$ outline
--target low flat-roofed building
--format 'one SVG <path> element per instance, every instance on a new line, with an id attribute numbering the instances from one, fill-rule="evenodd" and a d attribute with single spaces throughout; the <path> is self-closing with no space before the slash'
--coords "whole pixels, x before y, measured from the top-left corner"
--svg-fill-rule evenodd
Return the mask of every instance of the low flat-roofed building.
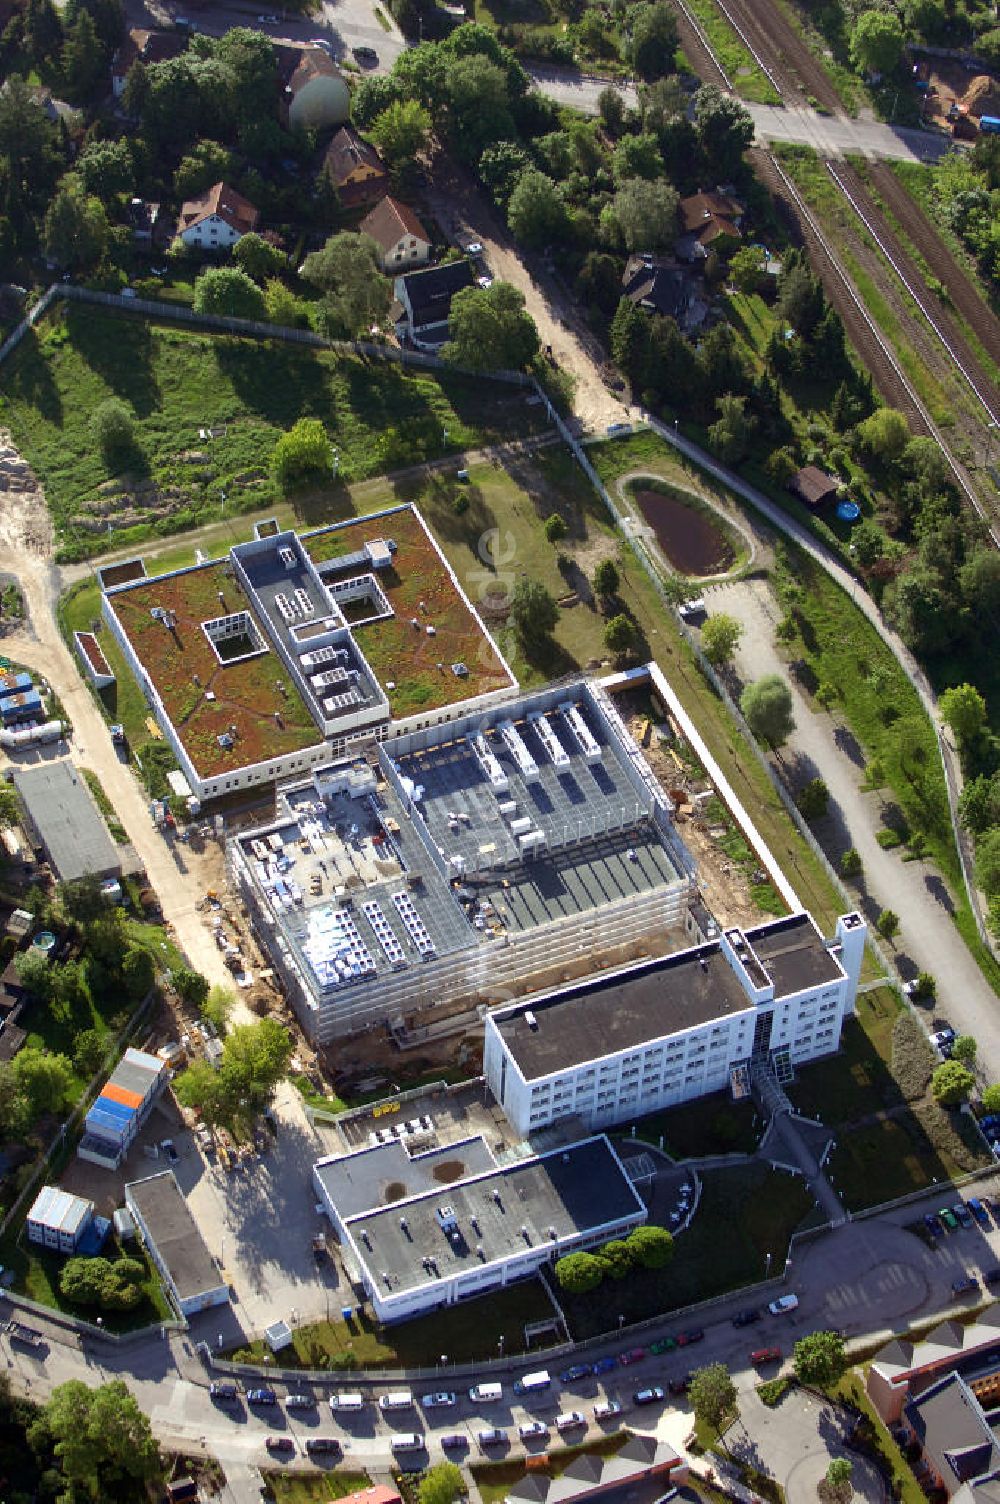
<path id="1" fill-rule="evenodd" d="M 77 1157 L 106 1168 L 116 1168 L 127 1155 L 168 1076 L 166 1061 L 143 1051 L 129 1047 L 87 1113 L 84 1133 L 77 1147 Z"/>
<path id="2" fill-rule="evenodd" d="M 589 1131 L 728 1087 L 743 1096 L 758 1063 L 786 1081 L 795 1066 L 838 1049 L 843 1018 L 853 1010 L 867 928 L 859 915 L 841 916 L 834 939 L 826 941 L 809 915 L 802 913 L 744 930 L 730 929 L 714 941 L 551 991 L 487 1015 L 483 1071 L 496 1098 L 518 1133 L 529 1136 L 562 1119 L 576 1118 Z"/>
<path id="3" fill-rule="evenodd" d="M 120 876 L 125 868 L 135 871 L 135 861 L 125 862 L 126 848 L 115 844 L 82 776 L 71 762 L 66 759 L 14 768 L 11 776 L 26 812 L 28 831 L 37 847 L 42 849 L 58 880 L 68 882 L 87 876 Z"/>
<path id="4" fill-rule="evenodd" d="M 168 1170 L 125 1186 L 125 1201 L 143 1241 L 163 1279 L 174 1305 L 181 1315 L 189 1316 L 229 1301 L 229 1289 L 207 1247 L 172 1171 Z"/>
<path id="5" fill-rule="evenodd" d="M 571 1251 L 623 1236 L 646 1220 L 648 1212 L 607 1137 L 595 1136 L 550 1152 L 498 1167 L 481 1137 L 448 1146 L 448 1159 L 462 1163 L 461 1177 L 426 1188 L 422 1154 L 412 1155 L 412 1169 L 401 1173 L 413 1179 L 414 1189 L 408 1192 L 407 1178 L 386 1189 L 379 1174 L 367 1177 L 367 1165 L 385 1167 L 384 1145 L 317 1162 L 313 1170 L 313 1184 L 377 1317 L 383 1323 L 406 1319 L 532 1275 L 543 1265 Z M 431 1150 L 431 1177 L 442 1152 Z"/>

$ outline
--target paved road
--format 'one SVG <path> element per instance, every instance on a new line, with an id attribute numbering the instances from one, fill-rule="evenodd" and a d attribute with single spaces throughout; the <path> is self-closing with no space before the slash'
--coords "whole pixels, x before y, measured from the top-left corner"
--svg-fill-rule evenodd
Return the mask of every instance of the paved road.
<path id="1" fill-rule="evenodd" d="M 386 1384 L 367 1385 L 357 1376 L 311 1386 L 321 1402 L 314 1411 L 286 1414 L 283 1406 L 250 1414 L 242 1402 L 232 1414 L 213 1405 L 207 1394 L 208 1377 L 191 1344 L 209 1331 L 143 1339 L 118 1349 L 105 1342 L 82 1344 L 60 1324 L 32 1316 L 51 1341 L 44 1361 L 0 1341 L 0 1368 L 7 1366 L 14 1388 L 39 1398 L 68 1377 L 81 1376 L 96 1382 L 124 1374 L 161 1440 L 169 1446 L 197 1450 L 202 1444 L 222 1461 L 235 1484 L 234 1498 L 252 1498 L 253 1469 L 265 1460 L 264 1438 L 269 1434 L 290 1433 L 299 1448 L 309 1434 L 340 1435 L 349 1460 L 377 1467 L 389 1463 L 389 1435 L 396 1430 L 420 1430 L 428 1437 L 431 1457 L 441 1456 L 440 1434 L 460 1431 L 472 1438 L 480 1425 L 512 1427 L 533 1415 L 550 1422 L 558 1409 L 580 1409 L 587 1415 L 599 1395 L 620 1399 L 628 1424 L 678 1438 L 690 1424 L 683 1399 L 639 1410 L 632 1404 L 632 1392 L 643 1384 L 664 1382 L 708 1361 L 725 1361 L 742 1390 L 749 1390 L 757 1378 L 748 1361 L 751 1348 L 778 1342 L 787 1357 L 796 1338 L 815 1329 L 837 1324 L 851 1340 L 890 1333 L 901 1324 L 951 1309 L 950 1283 L 962 1272 L 992 1270 L 1000 1260 L 1000 1229 L 973 1228 L 950 1234 L 934 1252 L 903 1227 L 944 1198 L 940 1189 L 917 1206 L 844 1227 L 807 1244 L 795 1259 L 787 1285 L 800 1296 L 800 1307 L 789 1317 L 764 1316 L 758 1325 L 735 1330 L 730 1317 L 749 1303 L 738 1295 L 697 1317 L 706 1337 L 696 1348 L 684 1349 L 553 1390 L 526 1404 L 510 1401 L 510 1373 L 502 1375 L 506 1395 L 498 1406 L 476 1406 L 467 1399 L 468 1382 L 442 1370 L 441 1379 L 414 1385 L 418 1394 L 440 1387 L 457 1391 L 458 1403 L 452 1409 L 411 1411 L 391 1423 L 371 1404 L 355 1425 L 337 1426 L 324 1402 L 333 1388 L 346 1387 L 382 1392 Z M 643 1339 L 696 1324 L 694 1320 L 666 1319 Z M 615 1349 L 599 1344 L 580 1355 L 590 1360 Z M 1000 1189 L 1000 1173 L 978 1191 Z M 288 1386 L 277 1384 L 282 1399 Z M 10 1309 L 0 1302 L 0 1316 Z"/>
<path id="2" fill-rule="evenodd" d="M 933 160 L 943 155 L 952 145 L 950 138 L 923 131 L 837 116 L 824 115 L 812 109 L 762 105 L 744 102 L 753 119 L 758 142 L 796 142 L 812 146 L 825 155 L 841 156 L 849 152 L 875 158 Z M 609 85 L 607 80 L 569 73 L 563 70 L 535 67 L 531 71 L 537 85 L 544 94 L 583 113 L 597 114 L 599 94 Z M 618 89 L 630 107 L 637 106 L 637 91 L 632 85 Z"/>
<path id="3" fill-rule="evenodd" d="M 929 861 L 902 862 L 900 852 L 882 850 L 875 837 L 882 825 L 883 795 L 860 791 L 866 758 L 849 730 L 830 714 L 813 711 L 774 645 L 774 631 L 780 614 L 766 582 L 756 580 L 721 585 L 708 591 L 709 611 L 727 611 L 743 623 L 745 630 L 736 655 L 736 666 L 743 681 L 776 672 L 790 684 L 796 727 L 781 757 L 797 788 L 814 776 L 822 777 L 830 790 L 832 839 L 838 851 L 854 845 L 861 856 L 864 869 L 863 907 L 871 923 L 882 907 L 892 907 L 902 922 L 895 948 L 900 969 L 905 978 L 925 969 L 938 979 L 938 1004 L 926 1014 L 941 1010 L 961 1032 L 973 1033 L 994 1072 L 1000 1069 L 1000 1021 L 995 998 L 951 918 L 951 900 L 944 883 Z"/>

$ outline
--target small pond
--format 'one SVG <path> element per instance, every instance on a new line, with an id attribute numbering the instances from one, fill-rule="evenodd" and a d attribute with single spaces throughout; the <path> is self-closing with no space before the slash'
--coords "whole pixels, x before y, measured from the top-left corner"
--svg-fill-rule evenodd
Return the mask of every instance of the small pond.
<path id="1" fill-rule="evenodd" d="M 644 520 L 653 530 L 659 547 L 671 566 L 679 573 L 695 577 L 704 577 L 727 572 L 737 559 L 734 547 L 722 525 L 714 521 L 708 512 L 683 500 L 680 496 L 649 488 L 634 487 L 632 494 Z"/>

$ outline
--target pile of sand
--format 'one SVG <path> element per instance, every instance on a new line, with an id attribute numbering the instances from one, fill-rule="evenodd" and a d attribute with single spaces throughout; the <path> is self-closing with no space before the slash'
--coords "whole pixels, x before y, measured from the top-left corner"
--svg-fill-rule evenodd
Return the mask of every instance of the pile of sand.
<path id="1" fill-rule="evenodd" d="M 978 118 L 984 115 L 1000 115 L 1000 82 L 987 75 L 978 75 L 971 83 L 963 98 L 963 103 L 971 115 Z"/>

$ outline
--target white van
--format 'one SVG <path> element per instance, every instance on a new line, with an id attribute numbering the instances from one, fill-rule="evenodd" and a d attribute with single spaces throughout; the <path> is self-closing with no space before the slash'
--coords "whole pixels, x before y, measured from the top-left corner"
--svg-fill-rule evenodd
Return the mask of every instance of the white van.
<path id="1" fill-rule="evenodd" d="M 416 1433 L 399 1433 L 391 1436 L 390 1441 L 391 1448 L 394 1453 L 409 1452 L 421 1450 L 424 1446 L 424 1438 L 422 1434 Z"/>
<path id="2" fill-rule="evenodd" d="M 384 1411 L 393 1411 L 411 1408 L 414 1406 L 414 1399 L 411 1391 L 407 1390 L 389 1391 L 380 1396 L 378 1402 L 380 1408 Z"/>
<path id="3" fill-rule="evenodd" d="M 469 1390 L 469 1399 L 475 1403 L 498 1403 L 502 1398 L 502 1384 L 494 1382 L 479 1383 Z"/>
<path id="4" fill-rule="evenodd" d="M 356 1412 L 365 1408 L 365 1396 L 359 1392 L 341 1392 L 330 1395 L 329 1402 L 331 1410 L 335 1412 Z"/>

